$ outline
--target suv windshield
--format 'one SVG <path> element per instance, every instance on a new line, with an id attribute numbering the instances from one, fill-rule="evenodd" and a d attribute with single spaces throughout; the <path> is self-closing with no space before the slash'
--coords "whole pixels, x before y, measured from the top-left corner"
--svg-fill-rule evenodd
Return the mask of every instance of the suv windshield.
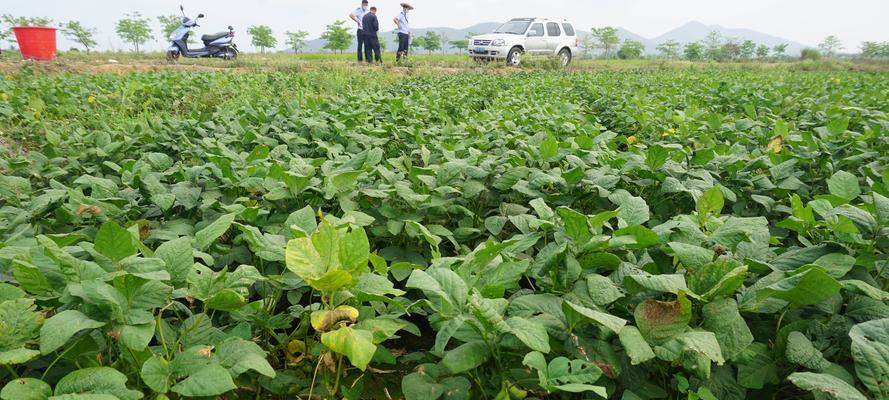
<path id="1" fill-rule="evenodd" d="M 514 20 L 506 23 L 502 25 L 497 29 L 493 32 L 495 33 L 518 34 L 516 35 L 524 34 L 531 23 L 531 21 L 523 20 Z"/>

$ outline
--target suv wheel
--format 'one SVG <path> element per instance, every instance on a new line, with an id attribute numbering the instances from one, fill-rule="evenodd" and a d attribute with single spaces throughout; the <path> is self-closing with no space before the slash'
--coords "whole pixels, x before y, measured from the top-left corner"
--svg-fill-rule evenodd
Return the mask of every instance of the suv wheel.
<path id="1" fill-rule="evenodd" d="M 572 59 L 572 55 L 569 49 L 562 49 L 559 53 L 559 57 L 561 61 L 562 67 L 566 67 L 571 63 Z"/>
<path id="2" fill-rule="evenodd" d="M 507 64 L 513 66 L 520 66 L 523 53 L 522 49 L 518 47 L 514 47 L 509 51 L 507 58 Z"/>

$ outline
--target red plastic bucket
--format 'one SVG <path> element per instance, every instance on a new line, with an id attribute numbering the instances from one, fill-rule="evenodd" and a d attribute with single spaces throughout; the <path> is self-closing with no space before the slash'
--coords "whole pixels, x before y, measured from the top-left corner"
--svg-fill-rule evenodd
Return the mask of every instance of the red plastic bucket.
<path id="1" fill-rule="evenodd" d="M 14 32 L 23 58 L 37 60 L 52 60 L 56 58 L 56 28 L 48 27 L 12 27 Z"/>

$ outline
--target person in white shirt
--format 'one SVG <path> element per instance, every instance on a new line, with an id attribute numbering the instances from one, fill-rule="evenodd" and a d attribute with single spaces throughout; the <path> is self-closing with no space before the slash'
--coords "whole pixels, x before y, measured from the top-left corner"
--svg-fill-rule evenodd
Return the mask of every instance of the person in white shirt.
<path id="1" fill-rule="evenodd" d="M 364 53 L 364 45 L 365 39 L 364 39 L 362 22 L 363 18 L 368 12 L 368 0 L 363 0 L 360 7 L 354 10 L 349 16 L 357 25 L 357 55 L 359 63 L 363 61 Z"/>
<path id="2" fill-rule="evenodd" d="M 397 61 L 401 61 L 403 57 L 405 60 L 408 54 L 411 34 L 409 23 L 408 12 L 414 9 L 409 3 L 401 3 L 403 10 L 392 21 L 397 25 L 399 44 L 397 54 Z"/>

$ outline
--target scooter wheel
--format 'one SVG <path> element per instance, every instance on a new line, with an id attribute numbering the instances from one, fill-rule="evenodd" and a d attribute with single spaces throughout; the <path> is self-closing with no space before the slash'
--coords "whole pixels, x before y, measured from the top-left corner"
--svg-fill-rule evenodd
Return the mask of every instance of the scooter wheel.
<path id="1" fill-rule="evenodd" d="M 168 61 L 176 61 L 178 60 L 180 56 L 180 52 L 178 51 L 169 51 L 166 53 L 166 57 Z"/>

